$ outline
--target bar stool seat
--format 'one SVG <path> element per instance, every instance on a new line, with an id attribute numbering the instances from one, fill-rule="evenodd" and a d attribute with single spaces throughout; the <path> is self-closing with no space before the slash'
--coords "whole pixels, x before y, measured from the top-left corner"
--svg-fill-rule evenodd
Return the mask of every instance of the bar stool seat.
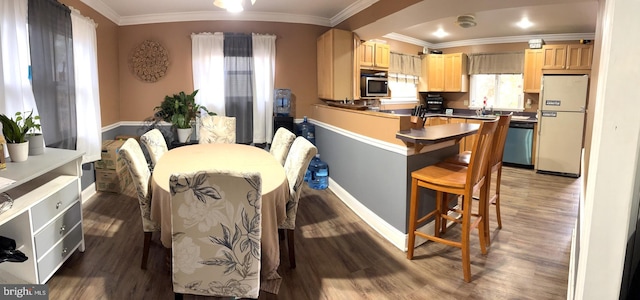
<path id="1" fill-rule="evenodd" d="M 411 172 L 412 180 L 409 222 L 409 232 L 407 258 L 412 260 L 414 252 L 415 237 L 419 236 L 429 240 L 460 248 L 462 252 L 462 263 L 464 279 L 467 283 L 471 281 L 470 261 L 470 231 L 478 227 L 481 252 L 486 255 L 486 216 L 488 191 L 485 183 L 491 144 L 497 125 L 497 121 L 482 122 L 470 158 L 470 162 L 468 166 L 445 163 L 439 163 Z M 422 217 L 418 217 L 419 198 L 418 191 L 419 187 L 427 188 L 436 191 L 436 208 Z M 461 237 L 460 241 L 449 240 L 439 236 L 444 233 L 447 221 L 451 221 L 461 225 Z M 417 226 L 433 217 L 436 225 L 433 236 L 416 230 Z M 462 207 L 450 209 L 448 194 L 461 195 L 463 200 Z M 474 192 L 479 192 L 481 196 L 479 203 L 478 213 L 472 215 L 472 197 Z M 452 210 L 457 213 L 459 217 L 449 216 L 448 212 Z"/>

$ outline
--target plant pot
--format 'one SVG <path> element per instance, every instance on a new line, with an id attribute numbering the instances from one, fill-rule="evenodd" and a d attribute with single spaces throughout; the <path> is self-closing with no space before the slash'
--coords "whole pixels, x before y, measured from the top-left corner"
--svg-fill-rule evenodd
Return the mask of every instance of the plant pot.
<path id="1" fill-rule="evenodd" d="M 29 152 L 29 141 L 27 141 L 23 143 L 7 143 L 7 149 L 9 153 L 10 158 L 12 162 L 22 162 L 27 160 Z"/>
<path id="2" fill-rule="evenodd" d="M 190 137 L 192 133 L 192 128 L 177 128 L 178 140 L 179 143 L 184 143 L 188 142 Z"/>
<path id="3" fill-rule="evenodd" d="M 38 133 L 39 134 L 29 134 L 27 135 L 27 139 L 29 142 L 29 156 L 40 155 L 44 153 L 45 145 L 43 135 Z"/>

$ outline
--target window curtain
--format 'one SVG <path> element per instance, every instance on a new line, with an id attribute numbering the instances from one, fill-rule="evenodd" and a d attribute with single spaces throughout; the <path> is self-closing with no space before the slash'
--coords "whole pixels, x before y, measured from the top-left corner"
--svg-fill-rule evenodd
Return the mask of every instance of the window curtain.
<path id="1" fill-rule="evenodd" d="M 224 41 L 225 103 L 225 116 L 236 117 L 236 143 L 251 144 L 253 136 L 253 93 L 254 89 L 253 78 L 254 69 L 252 55 L 252 35 L 248 34 L 230 33 L 224 33 Z"/>
<path id="2" fill-rule="evenodd" d="M 395 53 L 390 53 L 389 77 L 397 79 L 397 74 L 410 75 L 408 78 L 415 78 L 417 84 L 417 79 L 421 74 L 421 59 L 419 56 L 403 54 Z"/>
<path id="3" fill-rule="evenodd" d="M 87 163 L 99 160 L 101 159 L 101 121 L 98 73 L 97 52 L 97 43 L 96 30 L 97 24 L 92 20 L 86 17 L 82 16 L 78 10 L 71 8 L 71 15 L 73 39 L 73 50 L 75 73 L 75 83 L 76 109 L 77 124 L 82 124 L 82 126 L 77 126 L 77 150 L 84 152 L 82 163 Z"/>
<path id="4" fill-rule="evenodd" d="M 203 105 L 211 112 L 215 112 L 218 115 L 225 115 L 224 70 L 224 54 L 223 50 L 224 44 L 224 35 L 220 32 L 214 33 L 200 33 L 191 35 L 192 43 L 192 64 L 194 88 L 198 90 L 196 97 L 196 103 Z"/>
<path id="5" fill-rule="evenodd" d="M 28 39 L 27 14 L 27 0 L 2 0 L 0 3 L 0 112 L 10 117 L 14 116 L 15 112 L 34 111 L 34 114 L 38 114 L 31 86 L 29 71 L 30 59 Z"/>
<path id="6" fill-rule="evenodd" d="M 272 120 L 273 112 L 275 71 L 275 54 L 276 50 L 275 45 L 276 36 L 270 35 L 253 34 L 252 38 L 253 46 L 253 55 L 255 74 L 255 89 L 253 105 L 253 143 L 271 143 L 273 135 L 273 124 Z"/>
<path id="7" fill-rule="evenodd" d="M 40 113 L 42 129 L 46 145 L 50 147 L 68 149 L 76 149 L 77 129 L 75 95 L 75 73 L 73 61 L 73 42 L 70 9 L 54 0 L 39 0 L 37 1 L 28 1 L 29 36 L 33 77 L 32 83 L 35 100 Z"/>
<path id="8" fill-rule="evenodd" d="M 480 74 L 519 74 L 523 73 L 524 67 L 524 51 L 516 51 L 514 52 L 486 53 L 481 53 L 469 54 L 469 75 Z"/>

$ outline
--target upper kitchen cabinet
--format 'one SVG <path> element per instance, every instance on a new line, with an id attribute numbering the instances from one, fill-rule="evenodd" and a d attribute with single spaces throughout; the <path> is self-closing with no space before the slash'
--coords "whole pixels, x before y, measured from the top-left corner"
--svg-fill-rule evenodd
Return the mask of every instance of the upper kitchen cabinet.
<path id="1" fill-rule="evenodd" d="M 569 44 L 567 45 L 547 45 L 543 46 L 544 58 L 542 69 L 547 70 L 590 70 L 592 61 L 593 49 L 593 45 L 579 44 Z"/>
<path id="2" fill-rule="evenodd" d="M 360 47 L 360 68 L 387 69 L 389 68 L 390 54 L 390 47 L 388 44 L 371 42 L 372 41 L 368 41 L 363 43 Z"/>
<path id="3" fill-rule="evenodd" d="M 352 32 L 338 29 L 331 29 L 320 36 L 317 40 L 317 69 L 318 97 L 322 99 L 331 100 L 336 100 L 355 99 L 357 95 L 354 82 L 356 76 L 354 58 L 354 36 Z"/>
<path id="4" fill-rule="evenodd" d="M 422 58 L 422 65 L 423 75 L 420 81 L 419 90 L 431 92 L 468 92 L 467 55 L 463 53 L 453 53 L 451 54 L 430 54 Z"/>
<path id="5" fill-rule="evenodd" d="M 524 87 L 523 89 L 525 93 L 539 93 L 542 73 L 542 67 L 544 60 L 544 54 L 543 49 L 525 49 L 524 68 Z"/>

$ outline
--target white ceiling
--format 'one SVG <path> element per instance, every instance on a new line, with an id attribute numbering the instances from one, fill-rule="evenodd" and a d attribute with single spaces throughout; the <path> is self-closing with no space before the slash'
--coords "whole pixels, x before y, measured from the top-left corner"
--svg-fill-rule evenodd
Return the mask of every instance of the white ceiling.
<path id="1" fill-rule="evenodd" d="M 592 39 L 595 32 L 598 4 L 597 0 L 425 0 L 354 31 L 362 38 L 366 39 L 382 37 L 403 41 L 430 48 L 442 48 L 475 44 L 525 41 L 532 38 L 542 38 L 547 40 Z M 379 0 L 257 0 L 254 6 L 246 5 L 244 13 L 232 14 L 213 6 L 213 0 L 80 0 L 118 24 L 123 25 L 198 20 L 245 20 L 272 21 L 313 24 L 325 26 L 334 26 Z M 458 27 L 455 22 L 457 16 L 470 13 L 475 15 L 478 26 L 465 29 Z M 523 17 L 527 17 L 533 24 L 529 29 L 522 29 L 514 25 Z M 450 34 L 442 39 L 432 35 L 439 27 Z"/>

